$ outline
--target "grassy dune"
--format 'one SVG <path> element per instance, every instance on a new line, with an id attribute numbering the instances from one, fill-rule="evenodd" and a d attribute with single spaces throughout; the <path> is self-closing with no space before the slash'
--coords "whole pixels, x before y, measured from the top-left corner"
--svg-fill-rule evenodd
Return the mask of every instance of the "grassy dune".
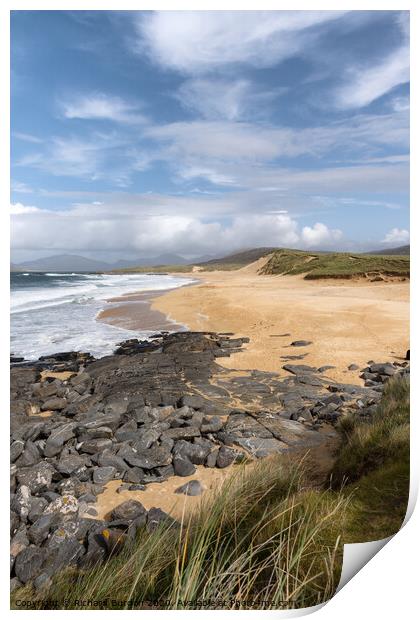
<path id="1" fill-rule="evenodd" d="M 372 255 L 341 253 L 311 253 L 295 250 L 279 250 L 274 252 L 259 273 L 269 275 L 289 275 L 306 274 L 304 279 L 339 278 L 350 278 L 360 276 L 391 276 L 410 277 L 410 256 L 382 255 Z"/>
<path id="2" fill-rule="evenodd" d="M 343 442 L 325 489 L 311 488 L 310 473 L 305 470 L 305 462 L 293 463 L 280 456 L 259 462 L 252 466 L 240 465 L 215 496 L 203 503 L 200 511 L 189 520 L 185 519 L 180 530 L 165 526 L 151 533 L 141 530 L 135 543 L 104 565 L 84 572 L 69 570 L 57 576 L 48 592 L 34 593 L 29 585 L 13 594 L 12 608 L 16 599 L 30 599 L 36 609 L 47 608 L 46 599 L 60 601 L 77 599 L 105 601 L 103 608 L 111 608 L 113 598 L 124 608 L 199 609 L 206 601 L 217 609 L 245 609 L 294 608 L 314 605 L 332 597 L 340 577 L 343 543 L 380 539 L 397 532 L 404 518 L 407 503 L 409 478 L 409 386 L 405 380 L 393 379 L 387 384 L 380 407 L 369 422 L 355 417 L 346 417 L 340 427 Z"/>
<path id="3" fill-rule="evenodd" d="M 410 255 L 397 255 L 334 253 L 310 253 L 298 250 L 267 248 L 258 248 L 253 250 L 246 251 L 230 255 L 223 258 L 211 260 L 197 265 L 204 271 L 212 271 L 217 270 L 230 271 L 239 269 L 267 255 L 271 255 L 266 264 L 260 271 L 261 274 L 270 275 L 290 275 L 305 274 L 305 279 L 338 278 L 349 278 L 361 276 L 377 277 L 382 276 L 389 276 L 410 277 Z M 157 266 L 134 267 L 117 270 L 112 273 L 191 273 L 194 265 L 159 265 Z"/>

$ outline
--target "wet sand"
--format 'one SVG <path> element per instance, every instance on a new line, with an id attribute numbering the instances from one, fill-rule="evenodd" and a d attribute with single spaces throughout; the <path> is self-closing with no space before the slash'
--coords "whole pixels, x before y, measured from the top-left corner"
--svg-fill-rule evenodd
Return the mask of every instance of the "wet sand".
<path id="1" fill-rule="evenodd" d="M 171 319 L 170 315 L 151 308 L 151 302 L 157 296 L 162 294 L 168 291 L 162 290 L 161 290 L 128 293 L 122 296 L 111 298 L 107 300 L 108 306 L 98 314 L 97 319 L 108 324 L 135 331 L 155 332 L 162 331 L 179 331 L 185 329 L 185 326 Z"/>

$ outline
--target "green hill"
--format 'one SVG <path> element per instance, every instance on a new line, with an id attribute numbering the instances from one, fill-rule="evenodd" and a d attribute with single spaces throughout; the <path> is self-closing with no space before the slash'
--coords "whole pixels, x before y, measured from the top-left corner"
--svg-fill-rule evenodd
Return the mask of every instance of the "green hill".
<path id="1" fill-rule="evenodd" d="M 404 245 L 406 246 L 402 246 L 395 248 L 391 248 L 384 250 L 382 250 L 372 251 L 367 254 L 376 255 L 410 255 L 410 245 Z"/>
<path id="2" fill-rule="evenodd" d="M 306 274 L 304 279 L 339 278 L 350 278 L 360 276 L 378 277 L 387 276 L 393 276 L 410 277 L 410 261 L 409 256 L 385 255 L 371 255 L 344 253 L 312 253 L 296 250 L 287 250 L 283 249 L 274 252 L 259 273 L 267 275 L 289 275 Z"/>

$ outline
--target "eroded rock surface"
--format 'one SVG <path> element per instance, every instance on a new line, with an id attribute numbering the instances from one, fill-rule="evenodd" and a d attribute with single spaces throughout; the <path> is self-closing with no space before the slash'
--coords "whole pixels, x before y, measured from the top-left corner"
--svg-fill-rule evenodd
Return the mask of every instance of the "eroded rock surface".
<path id="1" fill-rule="evenodd" d="M 157 335 L 148 341 L 130 340 L 120 344 L 115 354 L 96 360 L 87 354 L 70 352 L 42 358 L 36 363 L 19 363 L 11 367 L 11 575 L 13 588 L 32 580 L 39 589 L 46 586 L 54 572 L 70 565 L 89 566 L 106 558 L 132 539 L 139 528 L 152 530 L 164 525 L 178 527 L 177 523 L 157 507 L 147 511 L 140 502 L 128 501 L 114 508 L 107 523 L 94 518 L 96 498 L 111 479 L 121 480 L 127 489 L 140 489 L 152 482 L 163 482 L 173 475 L 192 476 L 197 466 L 224 468 L 244 460 L 321 445 L 328 439 L 325 424 L 333 434 L 333 424 L 350 410 L 366 416 L 372 413 L 380 397 L 385 382 L 396 373 L 408 373 L 407 364 L 370 363 L 361 373 L 365 386 L 334 383 L 322 374 L 329 366 L 318 369 L 304 364 L 286 363 L 279 374 L 252 370 L 239 373 L 224 368 L 217 363 L 218 358 L 237 352 L 249 340 L 206 332 L 181 332 Z M 203 491 L 198 480 L 177 488 L 179 493 L 196 495 Z M 67 380 L 40 376 L 44 369 L 66 371 Z M 294 341 L 292 346 L 307 346 L 310 342 Z M 287 356 L 289 363 L 305 356 Z"/>

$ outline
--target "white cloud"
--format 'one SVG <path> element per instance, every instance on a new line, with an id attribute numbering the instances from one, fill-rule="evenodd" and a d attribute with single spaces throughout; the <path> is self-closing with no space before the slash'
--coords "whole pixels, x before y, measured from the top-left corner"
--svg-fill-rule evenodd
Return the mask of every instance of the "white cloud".
<path id="1" fill-rule="evenodd" d="M 134 252 L 155 254 L 165 251 L 183 254 L 224 253 L 247 247 L 255 247 L 267 245 L 292 247 L 303 246 L 329 247 L 340 238 L 339 231 L 332 231 L 324 224 L 317 223 L 313 228 L 305 227 L 300 231 L 297 221 L 283 211 L 258 214 L 246 211 L 221 220 L 216 214 L 213 219 L 193 213 L 192 206 L 200 200 L 190 199 L 183 212 L 174 213 L 174 206 L 182 205 L 183 199 L 160 196 L 161 212 L 159 214 L 159 197 L 142 197 L 116 210 L 114 204 L 89 204 L 89 210 L 85 204 L 77 205 L 66 211 L 48 211 L 22 205 L 15 207 L 12 223 L 12 246 L 14 250 L 30 250 L 67 251 Z M 219 207 L 226 210 L 227 206 L 222 197 Z M 202 199 L 203 204 L 209 204 L 210 199 Z M 218 205 L 218 199 L 212 199 L 213 204 Z M 154 213 L 149 207 L 154 203 Z"/>
<path id="2" fill-rule="evenodd" d="M 410 76 L 409 18 L 409 11 L 398 14 L 397 23 L 401 31 L 402 41 L 400 47 L 393 51 L 379 63 L 366 67 L 354 67 L 347 72 L 347 83 L 337 90 L 335 97 L 337 106 L 342 109 L 360 108 L 368 105 L 397 86 L 409 82 Z"/>
<path id="3" fill-rule="evenodd" d="M 410 101 L 408 96 L 404 97 L 396 97 L 392 99 L 391 104 L 392 109 L 396 112 L 404 112 L 409 111 L 410 107 Z"/>
<path id="4" fill-rule="evenodd" d="M 10 206 L 10 214 L 13 215 L 25 215 L 31 213 L 39 212 L 40 211 L 37 207 L 33 206 L 26 206 L 21 203 L 12 203 Z"/>
<path id="5" fill-rule="evenodd" d="M 138 105 L 129 104 L 119 97 L 112 96 L 101 93 L 90 93 L 92 94 L 80 95 L 69 100 L 60 102 L 60 107 L 65 118 L 72 119 L 97 120 L 106 120 L 123 123 L 144 123 L 146 119 L 138 110 Z"/>
<path id="6" fill-rule="evenodd" d="M 409 231 L 405 229 L 393 228 L 387 233 L 381 243 L 392 244 L 405 244 L 409 243 L 410 236 Z"/>
<path id="7" fill-rule="evenodd" d="M 313 227 L 306 226 L 302 229 L 302 233 L 301 235 L 303 244 L 308 247 L 315 247 L 319 248 L 328 246 L 335 243 L 341 239 L 343 235 L 342 231 L 338 229 L 329 229 L 325 224 L 317 222 Z"/>
<path id="8" fill-rule="evenodd" d="M 25 142 L 34 143 L 42 143 L 43 141 L 42 139 L 34 135 L 20 132 L 13 132 L 13 137 Z"/>
<path id="9" fill-rule="evenodd" d="M 295 54 L 306 45 L 311 34 L 310 29 L 342 16 L 346 11 L 285 11 L 157 11 L 138 14 L 136 25 L 138 35 L 137 50 L 142 53 L 145 49 L 152 59 L 163 66 L 188 74 L 196 74 L 234 63 L 244 63 L 257 67 L 267 67 Z"/>
<path id="10" fill-rule="evenodd" d="M 25 194 L 33 192 L 32 188 L 28 186 L 28 185 L 24 183 L 19 181 L 11 180 L 11 191 L 17 193 L 25 193 Z"/>
<path id="11" fill-rule="evenodd" d="M 196 111 L 206 119 L 220 119 L 232 121 L 251 117 L 256 118 L 268 115 L 269 103 L 285 92 L 288 88 L 278 88 L 267 91 L 263 91 L 249 80 L 243 79 L 234 80 L 217 78 L 209 79 L 190 79 L 183 82 L 176 96 L 185 108 Z"/>
<path id="12" fill-rule="evenodd" d="M 383 62 L 365 69 L 357 69 L 352 71 L 346 84 L 337 91 L 336 96 L 336 103 L 339 108 L 346 109 L 363 107 L 371 103 L 397 86 L 408 82 L 410 78 L 409 73 L 409 50 L 408 46 L 403 46 L 395 52 L 389 55 Z"/>
<path id="13" fill-rule="evenodd" d="M 234 182 L 230 170 L 236 167 L 243 166 L 243 162 L 267 162 L 282 157 L 291 159 L 303 155 L 318 158 L 324 155 L 341 160 L 347 154 L 366 158 L 367 153 L 381 152 L 384 146 L 400 150 L 408 148 L 408 117 L 406 113 L 395 113 L 386 115 L 361 115 L 324 126 L 297 129 L 245 122 L 204 121 L 179 122 L 147 128 L 144 133 L 147 137 L 164 143 L 160 156 L 173 164 L 182 178 L 202 177 L 211 180 L 216 177 L 229 179 L 228 184 Z M 241 177 L 248 178 L 248 169 Z M 253 169 L 252 176 L 259 172 Z"/>

